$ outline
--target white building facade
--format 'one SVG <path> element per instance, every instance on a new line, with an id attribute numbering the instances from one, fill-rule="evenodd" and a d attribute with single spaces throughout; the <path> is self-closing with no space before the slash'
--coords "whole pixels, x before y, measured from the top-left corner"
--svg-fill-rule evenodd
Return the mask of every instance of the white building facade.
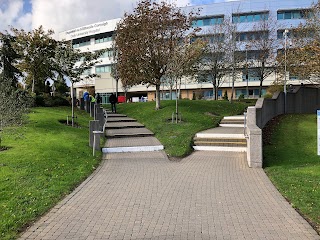
<path id="1" fill-rule="evenodd" d="M 193 25 L 201 28 L 200 35 L 206 32 L 212 25 L 219 24 L 226 20 L 236 24 L 239 38 L 237 41 L 241 44 L 245 45 L 248 40 L 259 36 L 253 30 L 255 24 L 263 19 L 274 19 L 276 27 L 269 31 L 269 37 L 279 40 L 279 49 L 284 41 L 283 32 L 287 29 L 292 29 L 297 27 L 306 17 L 305 11 L 311 8 L 313 1 L 309 0 L 245 0 L 240 1 L 233 1 L 181 8 L 187 13 L 193 9 L 200 9 L 200 13 Z M 59 40 L 72 40 L 73 46 L 83 51 L 96 51 L 96 50 L 112 48 L 112 36 L 115 32 L 117 23 L 122 19 L 113 19 L 88 25 L 62 32 L 59 35 Z M 92 92 L 99 93 L 102 98 L 102 103 L 108 103 L 108 97 L 111 93 L 116 92 L 116 81 L 111 76 L 111 65 L 113 64 L 112 53 L 109 49 L 101 58 L 99 63 L 91 69 L 91 73 L 95 73 L 101 76 L 91 79 L 81 81 L 75 84 L 77 98 L 81 98 L 84 91 L 88 90 Z M 242 94 L 246 96 L 248 94 L 250 98 L 258 98 L 260 81 L 254 74 L 250 75 L 250 70 L 247 78 L 244 73 L 238 74 L 234 85 L 234 96 L 238 97 Z M 186 79 L 182 81 L 181 90 L 181 98 L 186 98 L 191 99 L 200 96 L 207 98 L 211 98 L 213 94 L 211 83 L 200 83 Z M 155 90 L 152 86 L 140 85 L 129 89 L 127 93 L 127 98 L 140 97 L 146 97 L 150 100 L 155 100 Z M 219 89 L 219 98 L 226 92 L 230 98 L 231 93 L 232 77 L 227 75 Z M 266 89 L 279 77 L 276 73 L 271 73 L 263 82 L 263 94 L 266 93 Z M 287 74 L 288 84 L 300 85 L 301 81 L 295 77 Z M 162 99 L 170 99 L 168 87 L 163 86 L 161 95 Z M 118 92 L 120 96 L 125 94 L 120 81 L 119 82 Z"/>

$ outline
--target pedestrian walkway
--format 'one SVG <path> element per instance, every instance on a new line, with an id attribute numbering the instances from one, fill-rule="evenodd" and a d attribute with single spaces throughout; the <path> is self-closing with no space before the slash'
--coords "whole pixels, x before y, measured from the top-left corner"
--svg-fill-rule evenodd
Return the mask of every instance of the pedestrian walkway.
<path id="1" fill-rule="evenodd" d="M 309 225 L 290 205 L 278 192 L 267 177 L 262 169 L 252 168 L 247 167 L 245 152 L 239 152 L 197 151 L 179 162 L 169 161 L 163 150 L 152 152 L 135 152 L 109 153 L 105 154 L 101 165 L 89 178 L 23 234 L 20 239 L 112 239 L 164 239 L 168 240 L 209 239 L 313 239 L 319 240 L 320 236 Z M 121 147 L 120 142 L 136 142 L 130 137 L 115 138 L 118 143 L 114 143 L 113 147 Z"/>

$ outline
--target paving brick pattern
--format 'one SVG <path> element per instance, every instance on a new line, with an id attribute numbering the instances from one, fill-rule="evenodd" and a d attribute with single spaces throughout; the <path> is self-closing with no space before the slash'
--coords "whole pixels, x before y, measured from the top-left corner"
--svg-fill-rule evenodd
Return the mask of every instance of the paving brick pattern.
<path id="1" fill-rule="evenodd" d="M 179 162 L 170 162 L 162 151 L 150 153 L 120 153 L 108 154 L 99 169 L 72 193 L 23 234 L 21 239 L 143 239 L 242 239 L 320 239 L 316 233 L 300 215 L 294 211 L 269 181 L 262 169 L 251 169 L 247 167 L 244 154 L 240 153 L 212 152 L 196 152 Z"/>

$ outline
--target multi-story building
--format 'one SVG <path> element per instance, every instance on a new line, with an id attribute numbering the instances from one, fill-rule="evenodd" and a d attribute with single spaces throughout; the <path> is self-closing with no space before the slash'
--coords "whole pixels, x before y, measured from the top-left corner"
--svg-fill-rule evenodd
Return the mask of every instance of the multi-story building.
<path id="1" fill-rule="evenodd" d="M 306 17 L 306 10 L 311 8 L 313 1 L 309 0 L 300 1 L 296 0 L 244 0 L 240 1 L 231 1 L 198 6 L 190 6 L 182 9 L 187 12 L 193 9 L 201 9 L 200 14 L 194 22 L 192 27 L 201 27 L 199 35 L 204 34 L 208 29 L 214 25 L 220 24 L 225 21 L 236 24 L 237 28 L 237 42 L 245 46 L 247 41 L 251 39 L 261 37 L 263 33 L 254 30 L 257 23 L 266 19 L 272 19 L 275 23 L 276 27 L 268 30 L 268 35 L 278 41 L 279 49 L 283 48 L 284 35 L 283 34 L 286 29 L 290 30 L 297 27 Z M 101 49 L 112 48 L 112 36 L 116 29 L 116 25 L 121 19 L 113 19 L 84 26 L 74 29 L 62 32 L 58 35 L 60 40 L 72 40 L 73 46 L 83 51 L 95 51 Z M 76 92 L 76 97 L 81 97 L 84 91 L 90 89 L 101 95 L 103 104 L 108 102 L 108 97 L 111 93 L 116 91 L 116 81 L 111 76 L 111 66 L 113 62 L 111 49 L 101 57 L 101 62 L 92 68 L 90 72 L 100 74 L 100 77 L 81 81 L 75 84 Z M 238 74 L 234 86 L 234 95 L 237 97 L 242 94 L 249 94 L 250 99 L 258 96 L 260 82 L 257 76 L 249 69 L 246 73 L 243 71 Z M 181 98 L 187 98 L 192 99 L 197 95 L 201 95 L 206 98 L 212 97 L 213 92 L 211 83 L 192 81 L 185 79 L 181 85 Z M 129 89 L 127 93 L 127 98 L 138 97 L 147 97 L 149 101 L 155 99 L 155 87 L 146 85 L 138 85 Z M 220 98 L 226 92 L 230 97 L 231 93 L 232 77 L 227 75 L 223 81 L 218 94 Z M 263 82 L 263 93 L 279 76 L 273 72 Z M 298 85 L 302 82 L 294 76 L 286 75 L 288 84 Z M 164 99 L 170 99 L 168 87 L 164 86 L 161 89 L 161 97 Z M 118 95 L 124 95 L 124 91 L 119 81 Z M 244 47 L 241 51 L 245 51 L 246 58 L 250 57 L 251 52 L 248 52 Z"/>

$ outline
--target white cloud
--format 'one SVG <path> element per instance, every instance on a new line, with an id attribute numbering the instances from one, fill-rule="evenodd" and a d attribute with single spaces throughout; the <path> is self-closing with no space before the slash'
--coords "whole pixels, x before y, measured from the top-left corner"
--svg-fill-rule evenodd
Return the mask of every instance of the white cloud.
<path id="1" fill-rule="evenodd" d="M 23 13 L 23 4 L 24 4 L 23 0 L 0 0 L 0 31 L 6 30 L 10 28 L 9 26 L 12 26 L 16 28 L 22 28 L 26 30 L 30 30 L 31 28 L 31 14 L 29 13 Z"/>
<path id="2" fill-rule="evenodd" d="M 36 28 L 43 24 L 45 29 L 53 29 L 56 34 L 62 31 L 97 22 L 122 17 L 124 13 L 132 10 L 136 5 L 136 1 L 130 0 L 58 0 L 32 0 L 33 10 L 32 23 L 32 27 Z M 187 6 L 190 0 L 177 0 L 176 2 L 177 6 Z"/>
<path id="3" fill-rule="evenodd" d="M 57 33 L 69 29 L 74 28 L 92 23 L 121 17 L 124 13 L 124 11 L 129 11 L 133 6 L 134 1 L 128 0 L 109 1 L 103 0 L 81 0 L 83 1 L 75 0 L 32 0 L 33 8 L 32 27 L 36 28 L 42 24 L 47 29 L 53 29 Z"/>

